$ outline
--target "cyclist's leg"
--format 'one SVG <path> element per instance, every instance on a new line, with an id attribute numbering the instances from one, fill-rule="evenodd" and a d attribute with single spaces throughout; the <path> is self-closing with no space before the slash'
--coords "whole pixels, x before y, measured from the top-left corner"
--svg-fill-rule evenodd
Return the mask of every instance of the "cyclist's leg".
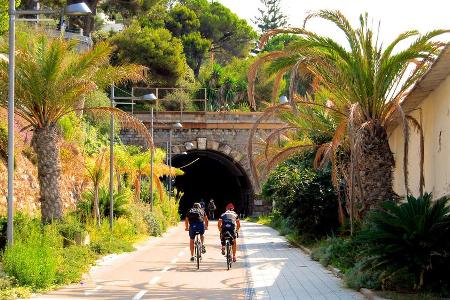
<path id="1" fill-rule="evenodd" d="M 205 224 L 203 223 L 199 223 L 198 230 L 199 233 L 200 231 L 200 237 L 202 245 L 202 253 L 206 253 L 206 250 L 204 242 L 205 238 L 204 239 L 205 228 Z"/>
<path id="2" fill-rule="evenodd" d="M 225 239 L 224 237 L 225 231 L 221 231 L 220 233 L 221 247 L 221 251 L 222 255 L 225 255 Z"/>
<path id="3" fill-rule="evenodd" d="M 233 236 L 232 253 L 233 251 L 233 261 L 236 261 L 237 244 L 237 236 L 235 232 L 233 235 Z"/>
<path id="4" fill-rule="evenodd" d="M 194 243 L 196 227 L 195 224 L 190 224 L 189 229 L 190 245 L 190 247 L 191 259 L 194 255 Z"/>

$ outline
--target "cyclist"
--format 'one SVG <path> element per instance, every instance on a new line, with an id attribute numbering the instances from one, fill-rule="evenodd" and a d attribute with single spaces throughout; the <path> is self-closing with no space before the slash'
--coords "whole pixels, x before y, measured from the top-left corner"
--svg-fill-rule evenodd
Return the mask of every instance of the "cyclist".
<path id="1" fill-rule="evenodd" d="M 213 220 L 214 218 L 214 211 L 216 210 L 216 206 L 213 199 L 210 199 L 210 201 L 208 205 L 209 217 L 210 220 Z"/>
<path id="2" fill-rule="evenodd" d="M 189 232 L 190 241 L 190 245 L 191 261 L 195 261 L 194 254 L 194 241 L 196 233 L 197 232 L 201 233 L 200 234 L 202 245 L 202 254 L 207 253 L 204 244 L 204 233 L 208 228 L 208 219 L 204 212 L 204 211 L 201 207 L 200 203 L 194 203 L 193 207 L 187 212 L 185 220 L 185 230 Z"/>
<path id="3" fill-rule="evenodd" d="M 233 239 L 232 244 L 233 262 L 236 262 L 236 256 L 237 242 L 236 240 L 237 236 L 237 232 L 240 228 L 240 222 L 239 217 L 234 211 L 234 205 L 230 202 L 226 207 L 226 211 L 219 217 L 218 224 L 218 228 L 220 232 L 221 244 L 222 245 L 221 249 L 222 255 L 225 255 L 225 236 L 226 232 L 230 233 Z"/>

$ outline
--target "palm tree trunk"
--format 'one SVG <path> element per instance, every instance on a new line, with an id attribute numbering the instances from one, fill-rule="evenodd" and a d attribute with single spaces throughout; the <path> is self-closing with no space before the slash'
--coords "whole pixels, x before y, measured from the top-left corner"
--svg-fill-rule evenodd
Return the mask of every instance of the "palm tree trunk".
<path id="1" fill-rule="evenodd" d="M 100 225 L 100 219 L 99 202 L 99 184 L 97 183 L 95 183 L 94 188 L 94 219 L 96 224 L 99 225 Z"/>
<path id="2" fill-rule="evenodd" d="M 384 201 L 394 199 L 395 195 L 393 188 L 393 178 L 394 158 L 389 146 L 387 134 L 385 128 L 375 121 L 373 125 L 361 127 L 357 134 L 357 142 L 355 146 L 356 156 L 356 182 L 359 189 L 359 194 L 355 201 L 355 211 L 358 215 L 355 218 L 361 218 L 371 209 L 378 207 Z"/>
<path id="3" fill-rule="evenodd" d="M 120 194 L 122 189 L 121 174 L 119 172 L 115 172 L 117 173 L 116 177 L 117 175 L 117 193 Z"/>
<path id="4" fill-rule="evenodd" d="M 32 140 L 32 146 L 37 156 L 38 172 L 38 176 L 40 187 L 40 196 L 42 219 L 42 223 L 49 223 L 55 220 L 61 219 L 63 215 L 63 207 L 60 188 L 60 177 L 61 171 L 59 141 L 59 135 L 55 125 L 52 125 L 35 129 Z"/>

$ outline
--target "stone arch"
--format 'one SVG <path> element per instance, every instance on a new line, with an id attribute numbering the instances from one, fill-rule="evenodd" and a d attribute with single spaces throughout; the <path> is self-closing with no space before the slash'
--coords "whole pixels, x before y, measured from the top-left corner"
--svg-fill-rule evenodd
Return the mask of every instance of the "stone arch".
<path id="1" fill-rule="evenodd" d="M 240 213 L 247 214 L 251 214 L 253 210 L 254 183 L 249 174 L 250 174 L 245 156 L 228 144 L 204 138 L 198 138 L 194 140 L 187 140 L 172 147 L 172 153 L 174 154 L 173 161 L 180 163 L 183 159 L 183 155 L 179 155 L 185 151 L 193 157 L 199 156 L 213 160 L 220 161 L 221 164 L 227 168 L 229 173 L 233 175 L 239 187 L 239 199 Z M 183 202 L 181 203 L 182 214 L 185 209 Z M 176 167 L 178 167 L 177 163 L 172 164 Z M 224 207 L 218 207 L 219 211 Z M 213 172 L 210 176 L 215 176 Z M 182 181 L 183 183 L 183 179 L 176 179 Z M 189 201 L 193 202 L 190 198 Z"/>

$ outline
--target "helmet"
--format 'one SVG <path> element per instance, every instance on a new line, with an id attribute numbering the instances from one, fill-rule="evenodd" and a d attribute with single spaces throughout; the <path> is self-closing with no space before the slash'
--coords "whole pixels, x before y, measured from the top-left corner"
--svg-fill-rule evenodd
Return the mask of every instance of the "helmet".
<path id="1" fill-rule="evenodd" d="M 226 210 L 234 210 L 234 205 L 231 203 L 230 203 L 226 205 Z"/>
<path id="2" fill-rule="evenodd" d="M 193 208 L 200 209 L 201 207 L 200 203 L 194 203 Z"/>

